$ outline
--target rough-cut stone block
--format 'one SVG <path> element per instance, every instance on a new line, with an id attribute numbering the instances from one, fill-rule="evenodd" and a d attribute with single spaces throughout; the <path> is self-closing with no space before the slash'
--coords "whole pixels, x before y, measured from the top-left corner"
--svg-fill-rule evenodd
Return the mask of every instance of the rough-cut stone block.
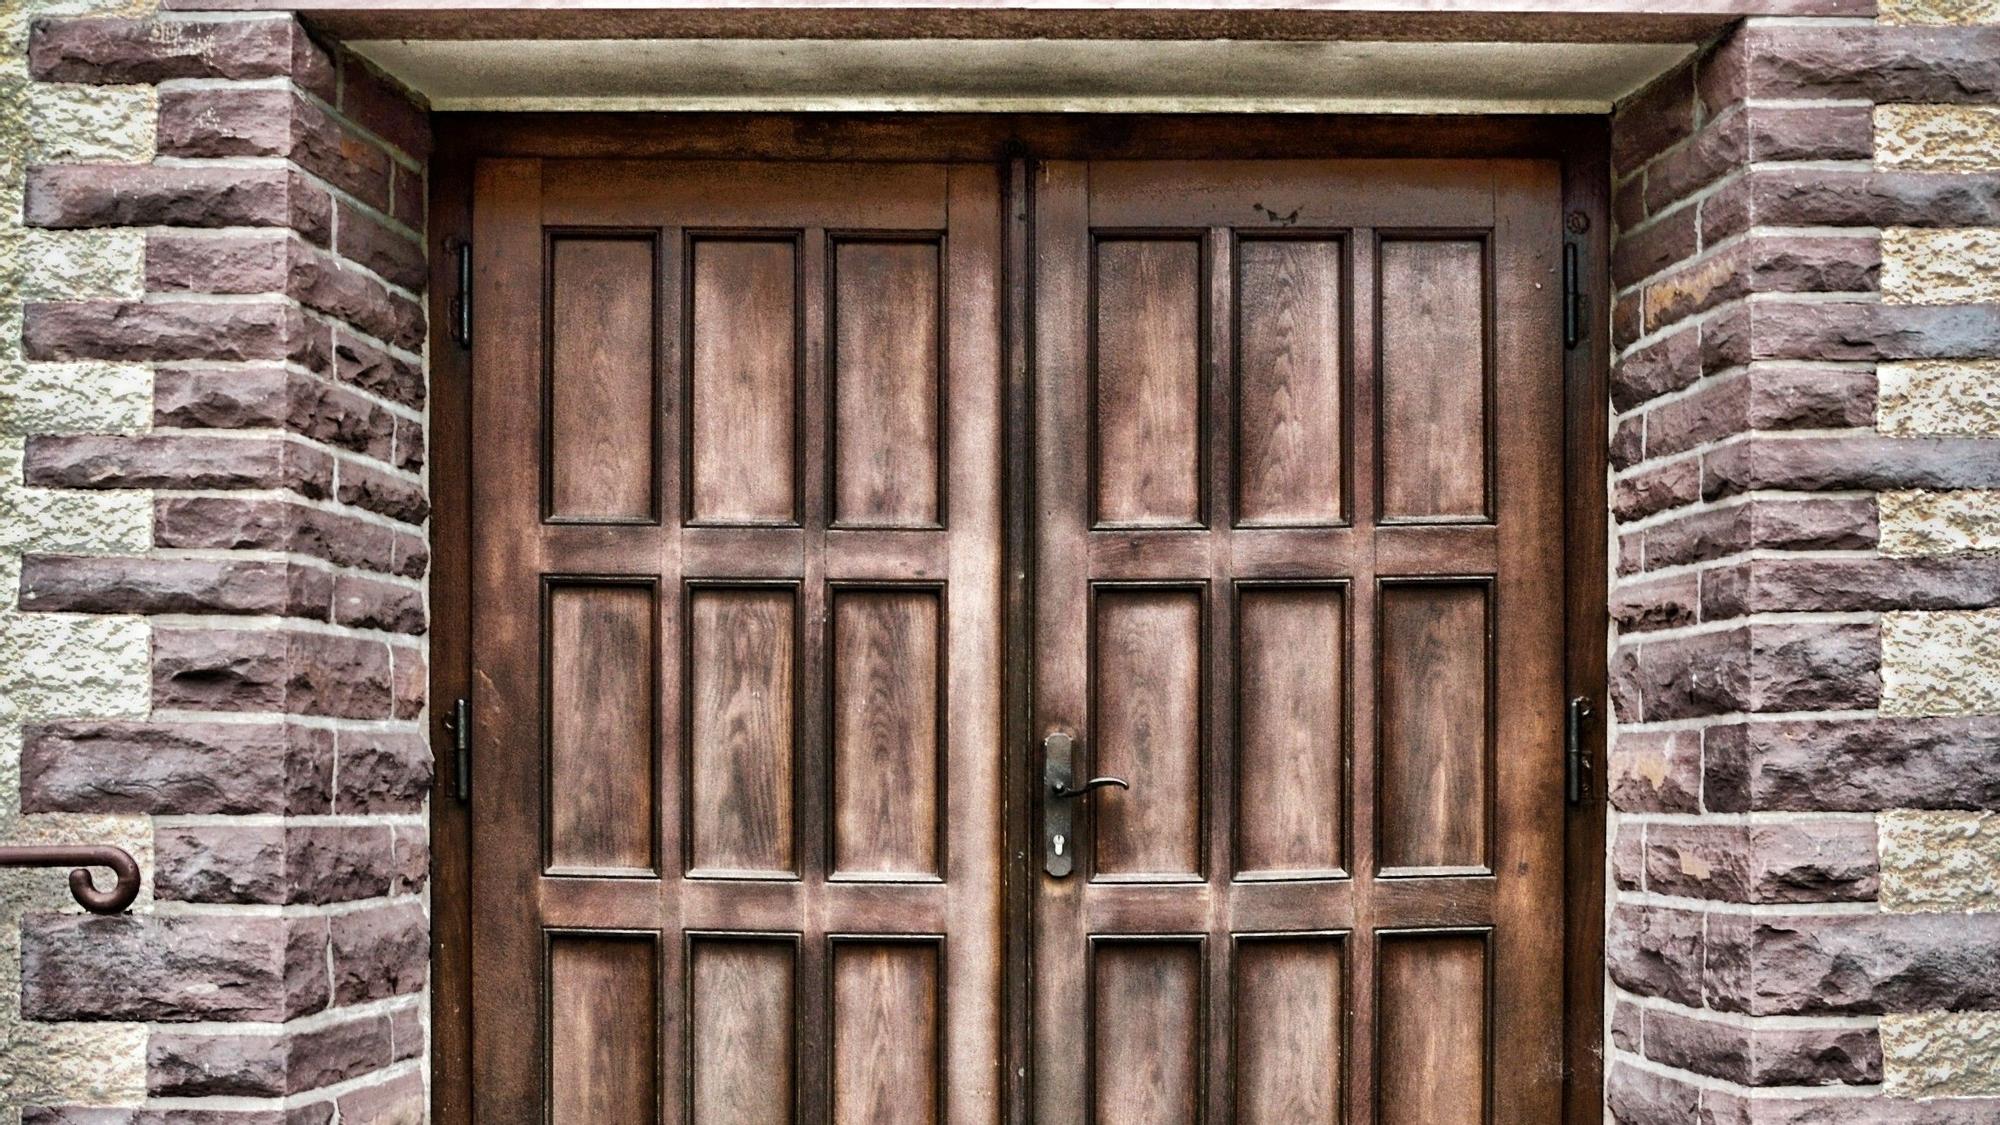
<path id="1" fill-rule="evenodd" d="M 1622 412 L 1659 396 L 1691 385 L 1702 376 L 1702 347 L 1699 329 L 1685 328 L 1640 347 L 1620 358 L 1612 369 L 1611 391 L 1614 408 Z"/>
<path id="2" fill-rule="evenodd" d="M 126 812 L 164 814 L 324 813 L 331 810 L 334 738 L 330 732 L 276 723 L 169 723 L 64 721 L 31 726 L 25 732 L 21 757 L 21 802 L 26 812 Z"/>
<path id="3" fill-rule="evenodd" d="M 1609 925 L 1606 956 L 1613 982 L 1628 991 L 1696 1007 L 1701 1003 L 1704 951 L 1703 914 L 1662 907 L 1620 905 L 1613 909 Z"/>
<path id="4" fill-rule="evenodd" d="M 1983 103 L 2000 99 L 2000 28 L 1961 29 L 1759 22 L 1738 33 L 1704 74 L 1704 97 L 1712 107 L 1745 97 L 1763 100 L 1858 100 L 1882 103 Z"/>
<path id="5" fill-rule="evenodd" d="M 428 281 L 428 268 L 422 243 L 343 201 L 338 206 L 333 248 L 340 256 L 366 268 L 393 284 L 414 292 L 422 292 Z"/>
<path id="6" fill-rule="evenodd" d="M 1987 357 L 2000 355 L 2000 305 L 1930 306 L 1893 305 L 1858 301 L 1789 301 L 1759 300 L 1730 310 L 1702 326 L 1703 368 L 1709 372 L 1762 360 L 1849 361 Z"/>
<path id="7" fill-rule="evenodd" d="M 2000 819 L 1990 812 L 1949 812 L 1897 810 L 1882 813 L 1878 818 L 1881 842 L 1883 910 L 1894 912 L 2000 912 Z"/>
<path id="8" fill-rule="evenodd" d="M 1703 493 L 1711 499 L 1754 490 L 1790 491 L 1982 488 L 2000 485 L 2000 442 L 1974 439 L 1903 439 L 1861 433 L 1802 437 L 1758 435 L 1724 445 L 1703 456 Z"/>
<path id="9" fill-rule="evenodd" d="M 87 613 L 208 613 L 274 615 L 327 619 L 335 590 L 335 577 L 326 570 L 273 561 L 246 559 L 170 559 L 31 554 L 23 559 L 20 577 L 20 605 L 23 610 Z"/>
<path id="10" fill-rule="evenodd" d="M 388 896 L 394 885 L 397 871 L 391 829 L 385 826 L 295 826 L 286 831 L 286 901 L 292 903 L 325 903 L 353 901 Z"/>
<path id="11" fill-rule="evenodd" d="M 429 952 L 429 924 L 422 907 L 415 903 L 403 903 L 336 914 L 330 920 L 336 1003 L 357 1003 L 420 991 L 426 982 Z"/>
<path id="12" fill-rule="evenodd" d="M 359 331 L 407 351 L 420 350 L 425 336 L 425 314 L 421 304 L 395 293 L 361 271 L 343 267 L 332 255 L 302 250 L 293 254 L 287 291 L 306 306 L 351 325 Z"/>
<path id="13" fill-rule="evenodd" d="M 1674 1125 L 1700 1121 L 1702 1093 L 1699 1087 L 1623 1063 L 1613 1063 L 1606 1081 L 1606 1108 L 1614 1125 Z"/>
<path id="14" fill-rule="evenodd" d="M 336 331 L 334 343 L 335 371 L 341 380 L 413 409 L 422 409 L 425 401 L 425 374 L 420 364 L 368 342 L 350 332 Z"/>
<path id="15" fill-rule="evenodd" d="M 392 710 L 388 648 L 379 642 L 341 635 L 275 630 L 161 629 L 155 636 L 154 697 L 156 706 L 180 709 L 235 711 L 269 711 L 348 718 L 388 719 Z"/>
<path id="16" fill-rule="evenodd" d="M 1879 495 L 1882 552 L 1889 555 L 1910 556 L 2000 552 L 2000 491 L 1967 491 L 1936 492 L 1914 491 L 1889 491 Z"/>
<path id="17" fill-rule="evenodd" d="M 285 231 L 230 232 L 217 234 L 159 230 L 146 237 L 145 280 L 149 291 L 236 294 L 284 292 L 292 237 Z"/>
<path id="18" fill-rule="evenodd" d="M 1946 227 L 1977 226 L 2000 222 L 2000 174 L 1931 175 L 1919 172 L 1787 168 L 1782 165 L 1747 172 L 1701 204 L 1700 238 L 1705 246 L 1760 226 L 1795 227 L 1885 226 Z"/>
<path id="19" fill-rule="evenodd" d="M 393 219 L 414 231 L 421 232 L 426 229 L 427 211 L 427 183 L 424 173 L 399 163 L 394 170 L 391 215 Z"/>
<path id="20" fill-rule="evenodd" d="M 1645 566 L 1652 569 L 1709 561 L 1755 548 L 1795 550 L 1850 550 L 1871 548 L 1877 543 L 1876 503 L 1858 499 L 1783 499 L 1759 497 L 1717 508 L 1691 510 L 1656 524 L 1644 532 Z"/>
<path id="21" fill-rule="evenodd" d="M 1693 65 L 1684 65 L 1657 80 L 1649 87 L 1621 104 L 1616 115 L 1613 146 L 1613 169 L 1620 177 L 1638 167 L 1653 156 L 1692 135 L 1696 124 L 1696 106 Z"/>
<path id="22" fill-rule="evenodd" d="M 1644 332 L 1655 333 L 1679 321 L 1722 304 L 1754 293 L 1806 293 L 1873 292 L 1878 290 L 1881 255 L 1875 235 L 1847 237 L 1755 236 L 1731 244 L 1712 254 L 1661 274 L 1646 285 L 1644 296 Z"/>
<path id="23" fill-rule="evenodd" d="M 60 228 L 123 226 L 233 227 L 289 227 L 317 244 L 326 245 L 331 231 L 331 201 L 327 193 L 297 173 L 280 168 L 256 168 L 154 165 L 58 165 L 31 168 L 27 176 L 24 215 L 29 226 Z"/>
<path id="24" fill-rule="evenodd" d="M 1666 578 L 1635 582 L 1620 582 L 1615 586 L 1610 605 L 1611 619 L 1623 635 L 1696 624 L 1699 619 L 1701 576 L 1693 573 L 1683 573 Z"/>
<path id="25" fill-rule="evenodd" d="M 295 1034 L 290 1043 L 287 1060 L 287 1092 L 294 1093 L 317 1089 L 353 1079 L 387 1066 L 392 1062 L 390 1019 L 385 1016 L 371 1016 L 347 1021 Z"/>
<path id="26" fill-rule="evenodd" d="M 348 460 L 340 465 L 337 494 L 341 502 L 371 511 L 408 524 L 421 525 L 429 518 L 430 506 L 424 490 L 419 483 Z"/>
<path id="27" fill-rule="evenodd" d="M 1804 1086 L 1871 1083 L 1881 1080 L 1881 1047 L 1873 1030 L 1848 1027 L 1785 1029 L 1767 1028 L 1710 1013 L 1688 1014 L 1657 1008 L 1644 1009 L 1644 1048 L 1646 1057 L 1667 1066 L 1748 1086 Z"/>
<path id="28" fill-rule="evenodd" d="M 2000 1012 L 1928 1012 L 1884 1017 L 1881 1026 L 1887 1092 L 1901 1098 L 1935 1098 L 2000 1097 Z"/>
<path id="29" fill-rule="evenodd" d="M 1620 522 L 1630 522 L 1699 501 L 1702 491 L 1700 460 L 1690 458 L 1666 464 L 1647 466 L 1618 478 L 1613 485 L 1612 512 Z"/>
<path id="30" fill-rule="evenodd" d="M 1689 813 L 1699 811 L 1701 779 L 1701 733 L 1695 730 L 1644 731 L 1620 731 L 1610 747 L 1608 793 L 1613 806 L 1625 812 L 1650 812 Z"/>
<path id="31" fill-rule="evenodd" d="M 23 349 L 28 358 L 43 360 L 97 359 L 127 361 L 218 360 L 227 361 L 288 360 L 317 370 L 327 367 L 331 343 L 328 329 L 289 304 L 277 301 L 219 302 L 162 300 L 131 302 L 102 301 L 32 303 L 24 309 Z"/>
<path id="32" fill-rule="evenodd" d="M 1640 714 L 1621 713 L 1622 718 L 1649 722 L 1735 712 L 1841 709 L 1873 706 L 1880 692 L 1877 628 L 1867 623 L 1760 624 L 1637 644 L 1637 659 L 1628 666 L 1621 662 L 1616 678 L 1632 681 L 1624 696 L 1637 702 Z"/>
<path id="33" fill-rule="evenodd" d="M 1882 712 L 1889 715 L 1955 715 L 2000 713 L 2000 610 L 1886 613 L 1882 622 Z"/>
<path id="34" fill-rule="evenodd" d="M 418 812 L 432 779 L 433 759 L 430 745 L 421 732 L 342 730 L 337 737 L 339 769 L 334 805 L 336 811 L 344 814 L 380 814 Z"/>
<path id="35" fill-rule="evenodd" d="M 31 1019 L 118 1019 L 163 1022 L 252 1020 L 278 1023 L 301 1013 L 305 1006 L 288 981 L 284 956 L 292 920 L 262 916 L 122 916 L 30 915 L 22 923 L 22 1012 Z"/>
<path id="36" fill-rule="evenodd" d="M 158 432 L 132 436 L 64 435 L 31 438 L 26 446 L 25 472 L 28 483 L 51 488 L 256 489 L 282 489 L 310 498 L 324 498 L 332 492 L 332 460 L 327 454 L 294 441 L 264 435 L 236 437 Z"/>
<path id="37" fill-rule="evenodd" d="M 1876 828 L 1868 822 L 1830 821 L 1813 825 L 1655 824 L 1647 828 L 1645 861 L 1647 890 L 1669 896 L 1761 904 L 1831 901 L 1869 901 L 1877 891 Z"/>
<path id="38" fill-rule="evenodd" d="M 154 884 L 155 896 L 162 901 L 281 904 L 286 898 L 286 845 L 284 829 L 276 824 L 250 825 L 207 825 L 156 830 Z"/>
<path id="39" fill-rule="evenodd" d="M 1833 914 L 1785 918 L 1758 916 L 1748 924 L 1749 989 L 1741 999 L 1750 1014 L 1867 1014 L 1948 1009 L 2000 1009 L 2000 915 L 1941 916 L 1937 915 Z"/>
<path id="40" fill-rule="evenodd" d="M 29 44 L 29 66 L 34 77 L 47 81 L 99 83 L 151 83 L 186 78 L 253 79 L 285 76 L 294 69 L 295 37 L 304 37 L 289 17 L 222 21 L 84 18 L 50 20 L 36 23 Z"/>
<path id="41" fill-rule="evenodd" d="M 335 579 L 333 591 L 333 613 L 335 622 L 349 627 L 381 630 L 409 634 L 421 634 L 428 628 L 422 588 L 368 577 L 344 574 Z"/>
<path id="42" fill-rule="evenodd" d="M 1942 305 L 2000 301 L 2000 229 L 1924 230 L 1894 226 L 1882 234 L 1882 290 L 1884 300 L 1903 304 Z"/>
<path id="43" fill-rule="evenodd" d="M 1702 620 L 1709 621 L 1754 613 L 1969 609 L 2000 605 L 2000 568 L 1979 559 L 1759 558 L 1722 571 L 1709 571 L 1703 575 Z M 1734 580 L 1726 583 L 1710 581 L 1726 574 Z"/>
<path id="44" fill-rule="evenodd" d="M 1718 811 L 1873 811 L 1889 808 L 1954 809 L 2000 809 L 2000 718 L 1790 720 L 1711 728 L 1707 733 L 1705 792 Z"/>
<path id="45" fill-rule="evenodd" d="M 389 529 L 373 522 L 281 500 L 242 500 L 220 497 L 163 497 L 153 504 L 153 534 L 156 545 L 164 547 L 275 550 L 300 553 L 344 566 L 359 566 L 384 573 L 396 571 L 397 536 Z"/>
<path id="46" fill-rule="evenodd" d="M 1613 286 L 1620 289 L 1633 285 L 1695 255 L 1702 244 L 1698 208 L 1686 207 L 1651 220 L 1635 230 L 1621 232 L 1613 250 L 1611 265 Z"/>
<path id="47" fill-rule="evenodd" d="M 201 1034 L 164 1031 L 153 1034 L 148 1049 L 148 1091 L 156 1097 L 282 1097 L 286 1091 L 286 1054 L 290 1039 L 280 1034 Z"/>
<path id="48" fill-rule="evenodd" d="M 411 1070 L 380 1084 L 359 1087 L 342 1094 L 339 1099 L 339 1119 L 343 1125 L 406 1125 L 424 1120 L 426 1110 L 426 1093 L 421 1073 Z"/>
<path id="49" fill-rule="evenodd" d="M 1882 432 L 1898 436 L 1929 436 L 1934 435 L 2000 437 L 2000 361 L 1952 361 L 1882 364 L 1878 369 L 1880 401 L 1879 426 Z"/>

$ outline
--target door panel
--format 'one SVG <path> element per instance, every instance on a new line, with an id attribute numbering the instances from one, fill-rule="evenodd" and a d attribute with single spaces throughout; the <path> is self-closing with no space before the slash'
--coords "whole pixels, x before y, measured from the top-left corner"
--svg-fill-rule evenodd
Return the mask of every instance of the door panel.
<path id="1" fill-rule="evenodd" d="M 997 1122 L 1000 1101 L 1001 949 L 1000 547 L 999 172 L 989 166 L 484 161 L 476 180 L 475 574 L 474 1013 L 476 1114 L 481 1121 L 574 1123 Z"/>
<path id="2" fill-rule="evenodd" d="M 1007 1086 L 1023 1083 L 1037 1124 L 1520 1125 L 1556 1120 L 1562 1060 L 1561 531 L 1556 166 L 1532 161 L 1132 161 L 1035 166 L 1029 261 L 1017 267 L 1029 339 L 1031 448 L 1003 449 L 1000 170 L 974 165 L 493 159 L 476 170 L 473 942 L 475 1108 L 480 1121 L 998 1125 Z M 1031 730 L 1074 735 L 1077 774 L 1129 781 L 1079 798 L 1003 792 L 1003 778 L 1042 774 L 1035 746 L 1002 746 L 1002 654 L 1025 637 Z M 1041 849 L 1003 850 L 1003 818 L 1072 800 L 1071 875 L 1044 876 Z M 1002 623 L 1004 504 L 1021 519 L 1033 615 Z M 1030 1006 L 1025 1070 L 1002 1069 L 1006 1005 Z M 1030 933 L 1026 974 L 1006 971 L 1009 926 Z M 1002 472 L 1025 461 L 1028 488 L 1003 498 Z M 1008 879 L 1030 888 L 1015 916 L 1002 913 Z"/>
<path id="3" fill-rule="evenodd" d="M 1036 1122 L 1526 1123 L 1557 1120 L 1561 1058 L 1560 511 L 1557 170 L 1533 162 L 1052 163 L 1039 169 L 1035 236 L 1035 730 L 1075 736 L 1078 776 L 1115 775 L 1131 785 L 1058 800 L 1076 802 L 1074 874 L 1042 878 L 1035 906 L 1033 1087 Z"/>

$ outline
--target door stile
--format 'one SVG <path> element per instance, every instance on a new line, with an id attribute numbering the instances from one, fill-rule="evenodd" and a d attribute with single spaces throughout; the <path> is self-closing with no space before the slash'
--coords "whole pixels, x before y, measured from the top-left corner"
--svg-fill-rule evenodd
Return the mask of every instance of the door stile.
<path id="1" fill-rule="evenodd" d="M 1348 1075 L 1371 1076 L 1376 1073 L 1377 945 L 1366 924 L 1374 915 L 1374 879 L 1361 876 L 1376 871 L 1378 862 L 1376 672 L 1372 663 L 1365 678 L 1351 664 L 1345 671 L 1347 785 L 1349 793 L 1345 867 L 1354 898 L 1354 924 L 1343 937 L 1343 996 L 1347 1003 L 1346 1026 L 1342 1028 L 1343 1069 Z M 1349 524 L 1354 529 L 1374 528 L 1379 520 L 1379 494 L 1373 479 L 1379 451 L 1379 316 L 1376 230 L 1361 226 L 1350 230 L 1347 251 L 1347 376 L 1344 387 L 1352 405 L 1343 429 L 1348 446 L 1345 462 Z M 1378 594 L 1376 544 L 1373 535 L 1357 535 L 1346 601 L 1351 653 L 1377 652 Z M 1376 1101 L 1373 1081 L 1349 1080 L 1344 1091 L 1345 1125 L 1375 1125 Z"/>
<path id="2" fill-rule="evenodd" d="M 1032 346 L 1029 325 L 1033 280 L 1032 257 L 1036 164 L 1018 156 L 1007 161 L 1003 196 L 1002 266 L 1003 434 L 1001 463 L 1004 539 L 1002 558 L 1003 707 L 1000 790 L 1003 803 L 1004 958 L 1003 964 L 1003 1120 L 1011 1125 L 1032 1120 L 1032 1010 L 1036 1001 L 1032 973 L 1034 907 L 1041 878 L 1035 859 L 1040 845 L 1036 830 L 1038 780 L 1031 711 L 1034 683 L 1031 637 L 1034 605 L 1032 584 L 1034 447 Z"/>
<path id="3" fill-rule="evenodd" d="M 1228 1034 L 1234 1001 L 1232 939 L 1224 889 L 1232 877 L 1235 777 L 1232 749 L 1234 742 L 1235 661 L 1223 656 L 1234 648 L 1236 600 L 1228 538 L 1214 538 L 1203 598 L 1206 639 L 1204 723 L 1202 847 L 1208 904 L 1203 933 L 1207 1041 L 1204 1052 L 1206 1121 L 1230 1121 L 1234 1098 L 1234 1037 Z M 1236 523 L 1235 472 L 1236 419 L 1233 372 L 1233 238 L 1227 228 L 1211 227 L 1202 232 L 1208 271 L 1202 304 L 1204 429 L 1205 507 L 1210 527 L 1228 527 Z"/>
<path id="4" fill-rule="evenodd" d="M 1087 619 L 1087 592 L 1083 583 L 1048 580 L 1050 574 L 1087 574 L 1087 534 L 1081 522 L 1061 516 L 1084 510 L 1088 435 L 1085 368 L 1086 262 L 1074 249 L 1086 244 L 1087 165 L 1067 160 L 1038 164 L 1034 185 L 1033 298 L 1034 380 L 1034 558 L 1030 567 L 1035 615 L 1031 626 L 1034 675 L 1032 742 L 1057 729 L 1072 730 L 1088 711 L 1084 646 L 1048 627 L 1049 621 L 1079 629 Z M 1092 1094 L 1084 1080 L 1094 1043 L 1068 1042 L 1053 1050 L 1046 1040 L 1049 1028 L 1087 1028 L 1088 979 L 1085 950 L 1070 948 L 1079 930 L 1082 874 L 1050 885 L 1039 873 L 1040 840 L 1027 851 L 1038 889 L 1034 903 L 1033 1014 L 1034 1122 L 1061 1125 L 1084 1120 Z M 1077 847 L 1088 839 L 1094 812 L 1084 807 L 1077 817 Z M 1036 816 L 1048 797 L 1037 784 Z M 1095 745 L 1086 743 L 1086 762 L 1095 763 Z M 1051 949 L 1062 949 L 1065 955 L 1049 958 Z"/>

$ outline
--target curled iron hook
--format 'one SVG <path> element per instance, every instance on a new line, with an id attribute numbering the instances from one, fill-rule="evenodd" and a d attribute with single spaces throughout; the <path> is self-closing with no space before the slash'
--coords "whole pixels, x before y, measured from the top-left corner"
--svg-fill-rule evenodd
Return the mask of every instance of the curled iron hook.
<path id="1" fill-rule="evenodd" d="M 109 845 L 38 846 L 0 846 L 0 868 L 71 867 L 68 883 L 73 897 L 86 911 L 101 915 L 119 914 L 126 910 L 136 898 L 140 888 L 141 877 L 138 864 L 125 849 Z M 90 871 L 91 866 L 109 868 L 116 878 L 110 891 L 98 890 Z"/>

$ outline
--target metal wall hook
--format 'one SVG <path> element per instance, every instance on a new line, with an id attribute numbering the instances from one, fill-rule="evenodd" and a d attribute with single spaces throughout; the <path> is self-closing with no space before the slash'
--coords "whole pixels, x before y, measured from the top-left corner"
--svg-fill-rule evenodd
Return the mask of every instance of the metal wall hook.
<path id="1" fill-rule="evenodd" d="M 0 868 L 71 867 L 68 883 L 73 897 L 87 911 L 101 916 L 123 913 L 137 898 L 142 877 L 136 860 L 122 848 L 109 845 L 72 845 L 68 846 L 0 846 Z M 115 883 L 110 891 L 97 889 L 89 870 L 92 866 L 108 868 L 115 874 Z"/>

